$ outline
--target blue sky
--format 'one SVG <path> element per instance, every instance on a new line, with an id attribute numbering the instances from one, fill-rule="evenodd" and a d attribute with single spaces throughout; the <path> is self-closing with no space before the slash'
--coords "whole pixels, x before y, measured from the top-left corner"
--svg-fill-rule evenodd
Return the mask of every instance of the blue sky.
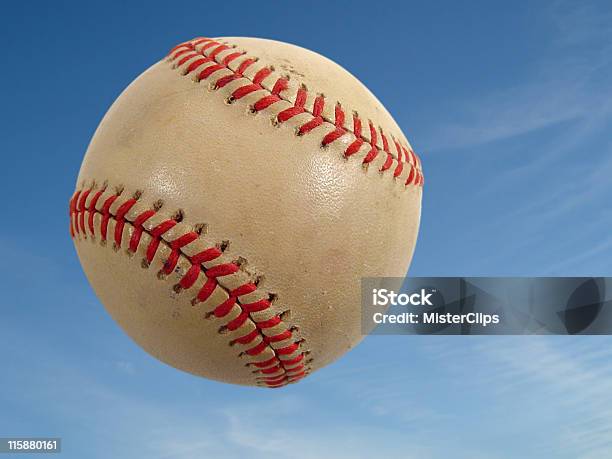
<path id="1" fill-rule="evenodd" d="M 375 92 L 401 125 L 424 162 L 426 181 L 421 232 L 411 272 L 415 276 L 468 275 L 611 275 L 612 233 L 612 8 L 608 2 L 307 2 L 151 2 L 131 4 L 46 2 L 4 4 L 0 30 L 3 45 L 1 122 L 3 223 L 0 227 L 2 306 L 0 325 L 0 436 L 62 436 L 65 458 L 114 458 L 291 457 L 462 459 L 612 458 L 612 341 L 607 337 L 464 337 L 372 336 L 334 365 L 281 392 L 225 385 L 193 377 L 163 365 L 139 349 L 110 319 L 86 282 L 68 235 L 67 204 L 86 145 L 105 110 L 132 79 L 181 41 L 196 36 L 258 36 L 291 42 L 321 52 L 347 68 Z"/>

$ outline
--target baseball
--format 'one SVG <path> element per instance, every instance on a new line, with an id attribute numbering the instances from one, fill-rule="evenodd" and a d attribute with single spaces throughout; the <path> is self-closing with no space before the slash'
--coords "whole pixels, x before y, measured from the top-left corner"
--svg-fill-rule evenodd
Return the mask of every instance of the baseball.
<path id="1" fill-rule="evenodd" d="M 395 121 L 374 95 L 350 73 L 321 55 L 290 44 L 258 38 L 196 38 L 178 45 L 129 85 L 104 116 L 86 152 L 70 204 L 70 230 L 82 267 L 101 302 L 126 333 L 147 352 L 171 366 L 203 377 L 235 384 L 278 388 L 293 383 L 339 358 L 361 340 L 361 278 L 379 276 L 404 277 L 411 261 L 419 227 L 423 179 L 420 161 Z"/>

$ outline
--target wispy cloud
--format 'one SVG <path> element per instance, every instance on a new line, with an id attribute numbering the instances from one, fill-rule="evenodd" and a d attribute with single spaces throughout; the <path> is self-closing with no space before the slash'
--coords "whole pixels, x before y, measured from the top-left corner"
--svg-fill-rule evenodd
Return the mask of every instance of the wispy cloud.
<path id="1" fill-rule="evenodd" d="M 523 69 L 524 77 L 511 85 L 494 88 L 483 94 L 476 92 L 462 101 L 431 131 L 430 142 L 432 154 L 452 153 L 466 159 L 460 172 L 467 177 L 477 177 L 474 187 L 458 182 L 453 185 L 463 187 L 461 198 L 470 205 L 478 229 L 462 236 L 464 247 L 475 245 L 483 249 L 474 268 L 480 273 L 498 273 L 511 264 L 513 273 L 546 275 L 591 274 L 604 274 L 609 268 L 601 261 L 604 255 L 611 252 L 612 237 L 607 229 L 612 225 L 612 216 L 609 210 L 609 198 L 612 193 L 612 145 L 609 139 L 612 121 L 612 14 L 598 10 L 593 3 L 558 2 L 543 10 L 535 8 L 539 19 L 535 21 L 546 39 L 537 48 L 543 52 L 536 63 Z M 436 165 L 444 167 L 444 159 L 438 159 Z M 463 269 L 470 269 L 469 260 L 464 263 Z"/>
<path id="2" fill-rule="evenodd" d="M 612 87 L 601 79 L 602 73 L 607 72 L 612 61 L 612 47 L 611 18 L 587 5 L 559 2 L 541 14 L 549 21 L 539 22 L 539 27 L 550 27 L 551 43 L 548 54 L 543 56 L 530 68 L 526 68 L 526 76 L 512 85 L 472 94 L 455 104 L 455 110 L 450 112 L 452 119 L 444 119 L 442 113 L 438 125 L 434 127 L 429 137 L 421 140 L 429 152 L 470 147 L 511 138 L 569 121 L 592 123 L 592 119 L 609 115 L 611 107 Z"/>
<path id="3" fill-rule="evenodd" d="M 553 438 L 542 438 L 540 447 L 547 452 L 544 457 L 555 457 L 570 452 L 570 457 L 610 457 L 612 453 L 612 367 L 609 363 L 612 353 L 609 349 L 610 339 L 606 337 L 584 337 L 568 340 L 564 337 L 515 337 L 496 342 L 495 346 L 482 342 L 475 346 L 478 358 L 482 358 L 490 367 L 493 378 L 487 382 L 499 395 L 500 399 L 513 399 L 518 396 L 524 406 L 531 404 L 536 408 L 546 407 L 550 417 L 546 422 L 556 422 L 559 428 L 559 434 Z"/>
<path id="4" fill-rule="evenodd" d="M 478 378 L 469 378 L 469 384 L 475 384 L 472 390 L 487 393 L 497 400 L 497 411 L 503 414 L 497 420 L 497 429 L 511 433 L 523 432 L 524 437 L 530 451 L 540 450 L 541 457 L 569 457 L 573 458 L 608 457 L 612 454 L 612 368 L 609 363 L 612 356 L 608 337 L 574 337 L 570 340 L 565 337 L 491 337 L 474 340 L 468 346 L 452 347 L 453 360 L 457 365 L 448 365 L 448 353 L 444 352 L 439 355 L 434 348 L 431 354 L 448 368 L 451 374 L 461 374 L 468 368 L 478 373 Z M 450 347 L 448 340 L 441 339 L 440 344 Z M 532 441 L 531 435 L 535 432 L 542 432 Z"/>
<path id="5" fill-rule="evenodd" d="M 580 82 L 566 75 L 561 81 L 557 75 L 550 75 L 544 74 L 537 77 L 536 81 L 508 88 L 484 95 L 479 95 L 477 100 L 465 101 L 462 106 L 455 115 L 457 119 L 450 121 L 441 120 L 440 124 L 434 128 L 430 137 L 422 140 L 429 153 L 450 149 L 465 148 L 506 139 L 541 129 L 570 120 L 575 120 L 586 115 L 590 104 L 580 93 Z"/>
<path id="6" fill-rule="evenodd" d="M 514 208 L 510 208 L 487 223 L 481 230 L 498 232 L 514 226 L 515 222 L 526 222 L 521 230 L 520 237 L 509 243 L 509 250 L 530 246 L 544 248 L 549 241 L 550 235 L 567 226 L 567 222 L 576 222 L 580 218 L 579 231 L 568 238 L 559 238 L 554 240 L 560 256 L 564 250 L 568 255 L 560 258 L 546 266 L 540 268 L 540 275 L 566 275 L 574 269 L 580 267 L 585 275 L 594 274 L 583 269 L 589 266 L 590 261 L 601 258 L 602 253 L 612 253 L 612 234 L 606 230 L 612 223 L 612 214 L 607 208 L 607 203 L 612 193 L 612 143 L 603 146 L 598 155 L 585 160 L 582 169 L 575 172 L 576 179 L 558 180 L 553 188 L 536 189 L 537 185 L 533 185 L 533 193 L 528 201 L 517 201 Z M 532 165 L 528 170 L 514 171 L 501 175 L 498 179 L 482 190 L 482 194 L 495 193 L 528 183 L 540 183 L 550 163 L 544 163 L 540 165 Z M 587 249 L 569 250 L 577 245 L 583 245 L 585 241 L 589 242 Z M 498 262 L 497 254 L 491 254 L 490 263 Z"/>
<path id="7" fill-rule="evenodd" d="M 395 417 L 383 423 L 365 421 L 359 406 L 346 407 L 346 411 L 339 412 L 329 411 L 326 405 L 339 403 L 335 391 L 324 392 L 326 399 L 316 401 L 306 396 L 297 398 L 283 395 L 271 401 L 263 402 L 254 402 L 229 407 L 222 412 L 230 424 L 226 434 L 227 444 L 231 448 L 237 446 L 250 451 L 251 457 L 264 459 L 271 455 L 299 459 L 317 459 L 323 457 L 330 457 L 342 459 L 368 459 L 373 457 L 400 458 L 405 459 L 442 458 L 437 444 L 415 434 L 413 429 L 403 430 L 392 424 Z M 371 398 L 371 393 L 363 393 L 360 398 Z M 312 418 L 311 413 L 316 410 L 317 418 Z"/>
<path id="8" fill-rule="evenodd" d="M 133 375 L 135 374 L 135 370 L 134 366 L 132 362 L 122 361 L 118 361 L 114 362 L 114 367 L 120 371 L 125 373 L 129 375 Z"/>

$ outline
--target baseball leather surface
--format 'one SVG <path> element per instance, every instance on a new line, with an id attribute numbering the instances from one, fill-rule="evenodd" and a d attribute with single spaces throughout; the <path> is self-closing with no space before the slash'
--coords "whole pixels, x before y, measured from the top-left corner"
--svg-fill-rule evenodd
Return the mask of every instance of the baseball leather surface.
<path id="1" fill-rule="evenodd" d="M 175 367 L 207 378 L 238 384 L 280 387 L 298 380 L 337 359 L 361 340 L 361 277 L 404 276 L 411 261 L 419 226 L 423 177 L 420 162 L 396 123 L 379 101 L 358 80 L 335 63 L 311 51 L 281 42 L 251 38 L 198 38 L 176 46 L 168 55 L 137 78 L 113 104 L 95 133 L 82 164 L 70 208 L 71 232 L 82 266 L 98 297 L 121 327 L 150 354 Z"/>

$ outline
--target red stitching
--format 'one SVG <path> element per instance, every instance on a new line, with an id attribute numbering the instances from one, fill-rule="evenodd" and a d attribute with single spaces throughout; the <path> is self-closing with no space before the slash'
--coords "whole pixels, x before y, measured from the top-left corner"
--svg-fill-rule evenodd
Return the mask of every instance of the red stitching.
<path id="1" fill-rule="evenodd" d="M 294 106 L 280 112 L 277 116 L 278 121 L 281 123 L 286 121 L 299 114 L 305 112 L 305 108 L 304 108 L 307 96 L 306 90 L 304 88 L 300 88 L 297 92 L 296 98 Z"/>
<path id="2" fill-rule="evenodd" d="M 216 64 L 205 68 L 203 71 L 198 74 L 198 80 L 200 80 L 205 79 L 213 73 L 219 70 L 227 68 L 223 65 Z"/>
<path id="3" fill-rule="evenodd" d="M 102 210 L 101 232 L 102 240 L 106 241 L 108 225 L 111 216 L 110 211 L 110 207 L 113 203 L 118 197 L 118 195 L 113 195 L 106 200 L 103 205 Z M 80 208 L 79 211 L 83 211 Z"/>
<path id="4" fill-rule="evenodd" d="M 89 210 L 94 209 L 96 205 L 98 200 L 105 190 L 101 188 L 94 196 L 90 203 Z M 91 233 L 94 233 L 94 213 L 92 212 L 91 211 L 88 220 L 88 225 Z"/>
<path id="5" fill-rule="evenodd" d="M 322 141 L 322 145 L 325 146 L 337 140 L 348 132 L 344 128 L 344 123 L 345 117 L 344 112 L 338 103 L 335 108 L 335 123 L 336 129 L 325 136 Z"/>
<path id="6" fill-rule="evenodd" d="M 210 55 L 211 58 L 214 59 L 222 51 L 230 49 L 230 47 L 226 45 L 223 44 L 219 46 L 215 48 L 215 49 Z"/>
<path id="7" fill-rule="evenodd" d="M 206 273 L 207 277 L 213 278 L 220 277 L 236 273 L 239 269 L 238 265 L 234 263 L 228 263 L 226 264 L 218 265 L 209 269 Z"/>
<path id="8" fill-rule="evenodd" d="M 248 294 L 254 292 L 257 288 L 256 284 L 251 283 L 247 283 L 235 289 L 230 292 L 230 295 L 236 296 L 240 296 Z"/>
<path id="9" fill-rule="evenodd" d="M 245 351 L 246 355 L 253 356 L 261 354 L 265 349 L 269 347 L 269 345 L 263 340 L 255 346 Z M 286 379 L 286 375 L 282 377 Z"/>
<path id="10" fill-rule="evenodd" d="M 254 362 L 249 364 L 258 368 L 266 368 L 272 365 L 279 363 L 279 359 L 276 357 L 272 357 L 271 359 L 261 362 Z"/>
<path id="11" fill-rule="evenodd" d="M 191 72 L 204 63 L 209 62 L 210 62 L 210 58 L 199 58 L 194 61 L 187 67 L 186 72 L 186 73 L 190 73 Z"/>
<path id="12" fill-rule="evenodd" d="M 279 355 L 290 355 L 299 349 L 299 344 L 297 343 L 293 343 L 290 345 L 282 348 L 276 349 L 276 353 Z"/>
<path id="13" fill-rule="evenodd" d="M 243 311 L 237 318 L 229 322 L 226 326 L 228 330 L 232 331 L 236 330 L 242 326 L 250 316 L 249 315 L 246 311 Z M 258 330 L 253 330 L 256 331 Z"/>
<path id="14" fill-rule="evenodd" d="M 297 381 L 295 363 L 303 361 L 305 353 L 300 350 L 302 340 L 296 341 L 291 330 L 287 328 L 268 335 L 264 334 L 264 330 L 284 324 L 279 314 L 265 320 L 258 320 L 250 314 L 271 308 L 271 302 L 265 299 L 243 304 L 238 297 L 256 292 L 257 287 L 253 282 L 247 282 L 229 291 L 218 283 L 218 278 L 236 273 L 240 268 L 236 262 L 220 264 L 206 268 L 201 264 L 212 261 L 222 256 L 222 250 L 217 247 L 208 248 L 190 257 L 183 253 L 183 248 L 200 237 L 195 231 L 187 231 L 167 243 L 161 236 L 178 224 L 175 219 L 165 219 L 149 230 L 143 225 L 157 214 L 157 210 L 149 209 L 141 212 L 133 218 L 127 216 L 137 203 L 137 197 L 120 200 L 120 194 L 114 194 L 107 197 L 98 210 L 98 202 L 106 189 L 99 190 L 92 195 L 93 187 L 75 192 L 70 202 L 70 233 L 74 239 L 78 234 L 87 239 L 87 230 L 90 236 L 96 236 L 94 215 L 100 215 L 99 231 L 102 241 L 106 241 L 109 223 L 112 218 L 115 222 L 113 238 L 116 248 L 121 246 L 126 224 L 133 226 L 128 249 L 132 253 L 137 251 L 144 231 L 151 237 L 145 252 L 145 257 L 148 263 L 152 262 L 162 241 L 170 250 L 170 254 L 164 262 L 160 272 L 166 275 L 172 273 L 182 254 L 192 265 L 180 278 L 178 286 L 183 289 L 192 288 L 202 272 L 206 279 L 202 284 L 193 302 L 194 306 L 209 299 L 216 288 L 220 287 L 228 294 L 228 298 L 214 308 L 208 315 L 224 319 L 236 305 L 242 310 L 239 315 L 226 323 L 223 328 L 229 331 L 236 331 L 250 319 L 256 327 L 242 336 L 231 340 L 230 344 L 251 345 L 242 353 L 250 357 L 256 357 L 269 348 L 275 356 L 263 362 L 252 361 L 247 364 L 256 368 L 256 374 L 274 375 L 270 377 L 256 377 L 258 382 L 269 387 L 279 387 Z M 280 348 L 273 348 L 270 343 L 288 343 Z M 306 374 L 308 370 L 301 363 L 300 370 Z M 84 225 L 86 213 L 88 225 Z M 266 71 L 260 77 L 265 78 Z"/>
<path id="15" fill-rule="evenodd" d="M 194 264 L 199 264 L 216 259 L 221 255 L 221 250 L 216 247 L 212 247 L 207 249 L 192 256 L 189 260 Z"/>
<path id="16" fill-rule="evenodd" d="M 272 70 L 266 67 L 265 67 L 261 69 L 255 74 L 255 75 L 253 79 L 253 83 L 258 85 L 261 84 L 264 79 L 272 73 Z"/>
<path id="17" fill-rule="evenodd" d="M 212 83 L 213 88 L 222 88 L 234 80 L 245 79 L 249 82 L 234 89 L 229 100 L 238 100 L 257 91 L 266 91 L 251 107 L 254 112 L 261 111 L 282 100 L 292 102 L 287 98 L 282 98 L 282 92 L 288 89 L 288 79 L 278 76 L 271 91 L 262 85 L 263 81 L 273 74 L 273 68 L 263 67 L 256 71 L 253 77 L 244 76 L 244 72 L 256 62 L 255 58 L 245 57 L 236 69 L 230 68 L 229 64 L 240 57 L 245 56 L 245 52 L 232 52 L 222 58 L 222 52 L 232 50 L 228 45 L 209 38 L 198 38 L 175 46 L 168 54 L 168 58 L 177 68 L 194 58 L 183 71 L 184 75 L 190 74 L 205 64 L 212 63 L 201 70 L 196 77 L 197 82 L 206 78 L 221 70 L 232 72 L 222 76 Z M 400 177 L 405 168 L 404 163 L 410 163 L 410 171 L 404 185 L 423 186 L 420 160 L 413 151 L 402 146 L 392 137 L 396 147 L 395 157 L 391 154 L 389 140 L 382 130 L 378 134 L 372 122 L 369 120 L 370 135 L 369 139 L 362 135 L 362 123 L 357 113 L 353 114 L 352 132 L 345 127 L 345 112 L 338 103 L 334 111 L 334 129 L 323 136 L 321 144 L 324 147 L 335 142 L 350 132 L 356 137 L 344 151 L 344 156 L 348 158 L 359 152 L 365 143 L 370 147 L 362 161 L 363 165 L 373 161 L 382 150 L 386 155 L 385 161 L 379 170 L 383 172 L 391 170 L 394 178 Z M 312 117 L 297 128 L 297 135 L 305 135 L 327 122 L 333 122 L 322 117 L 326 101 L 322 95 L 317 95 L 314 99 L 311 109 L 307 108 L 308 92 L 304 86 L 297 90 L 292 106 L 281 111 L 276 117 L 277 123 L 283 123 L 303 113 L 309 113 Z M 377 146 L 380 138 L 382 147 Z"/>
<path id="18" fill-rule="evenodd" d="M 289 373 L 300 373 L 304 371 L 305 370 L 305 366 L 302 364 L 301 364 L 297 366 L 289 369 L 286 371 Z"/>
<path id="19" fill-rule="evenodd" d="M 179 282 L 179 286 L 184 289 L 190 288 L 196 281 L 201 271 L 200 265 L 193 264 L 185 275 L 183 276 Z"/>
<path id="20" fill-rule="evenodd" d="M 262 329 L 274 327 L 282 322 L 281 318 L 277 315 L 267 320 L 258 322 L 257 324 L 258 328 Z"/>
<path id="21" fill-rule="evenodd" d="M 382 128 L 380 132 L 383 145 L 383 151 L 390 153 L 389 148 L 389 144 L 387 138 L 384 134 L 382 130 Z"/>
<path id="22" fill-rule="evenodd" d="M 270 343 L 275 342 L 283 341 L 291 338 L 292 334 L 290 330 L 285 330 L 285 331 L 279 334 L 267 337 L 265 337 L 266 342 Z"/>
<path id="23" fill-rule="evenodd" d="M 211 41 L 202 47 L 202 51 L 204 51 L 209 48 L 213 47 L 220 44 L 218 42 L 214 41 L 211 40 Z"/>
<path id="24" fill-rule="evenodd" d="M 207 280 L 204 284 L 201 289 L 198 293 L 196 297 L 199 302 L 203 302 L 207 300 L 217 286 L 217 281 L 213 278 L 207 278 Z"/>
<path id="25" fill-rule="evenodd" d="M 261 370 L 261 373 L 264 374 L 272 374 L 277 372 L 278 370 L 279 372 L 280 367 L 281 366 L 277 365 L 276 366 L 269 368 Z"/>
<path id="26" fill-rule="evenodd" d="M 277 376 L 262 377 L 261 379 L 267 383 L 269 383 L 271 385 L 276 385 L 282 383 L 285 377 L 276 375 Z"/>
<path id="27" fill-rule="evenodd" d="M 375 146 L 377 142 L 377 133 L 375 128 L 371 121 L 369 122 L 369 126 L 371 141 L 371 149 L 365 157 L 362 164 L 368 164 L 376 158 L 378 154 L 378 150 Z"/>
<path id="28" fill-rule="evenodd" d="M 230 296 L 227 300 L 222 303 L 213 310 L 213 313 L 216 317 L 221 318 L 226 316 L 230 311 L 236 303 L 236 298 Z"/>
<path id="29" fill-rule="evenodd" d="M 285 78 L 279 78 L 273 87 L 272 92 L 273 95 L 277 95 L 288 88 L 288 80 Z"/>
<path id="30" fill-rule="evenodd" d="M 223 64 L 227 66 L 230 63 L 234 60 L 244 54 L 240 52 L 235 52 L 226 56 L 223 60 Z"/>
<path id="31" fill-rule="evenodd" d="M 264 299 L 262 299 L 256 302 L 247 304 L 243 304 L 243 308 L 249 312 L 257 312 L 262 311 L 270 307 L 270 305 L 271 305 L 269 301 Z"/>
<path id="32" fill-rule="evenodd" d="M 355 134 L 356 138 L 347 149 L 344 154 L 347 158 L 348 157 L 356 153 L 360 150 L 362 146 L 365 142 L 362 138 L 362 124 L 360 119 L 356 113 L 353 116 L 353 133 Z"/>
<path id="33" fill-rule="evenodd" d="M 81 210 L 85 208 L 85 203 L 86 199 L 89 194 L 90 190 L 85 190 L 87 191 L 83 192 L 81 196 L 77 205 L 77 208 Z M 85 223 L 84 214 L 80 216 L 79 223 L 79 227 L 81 232 L 85 234 Z"/>

